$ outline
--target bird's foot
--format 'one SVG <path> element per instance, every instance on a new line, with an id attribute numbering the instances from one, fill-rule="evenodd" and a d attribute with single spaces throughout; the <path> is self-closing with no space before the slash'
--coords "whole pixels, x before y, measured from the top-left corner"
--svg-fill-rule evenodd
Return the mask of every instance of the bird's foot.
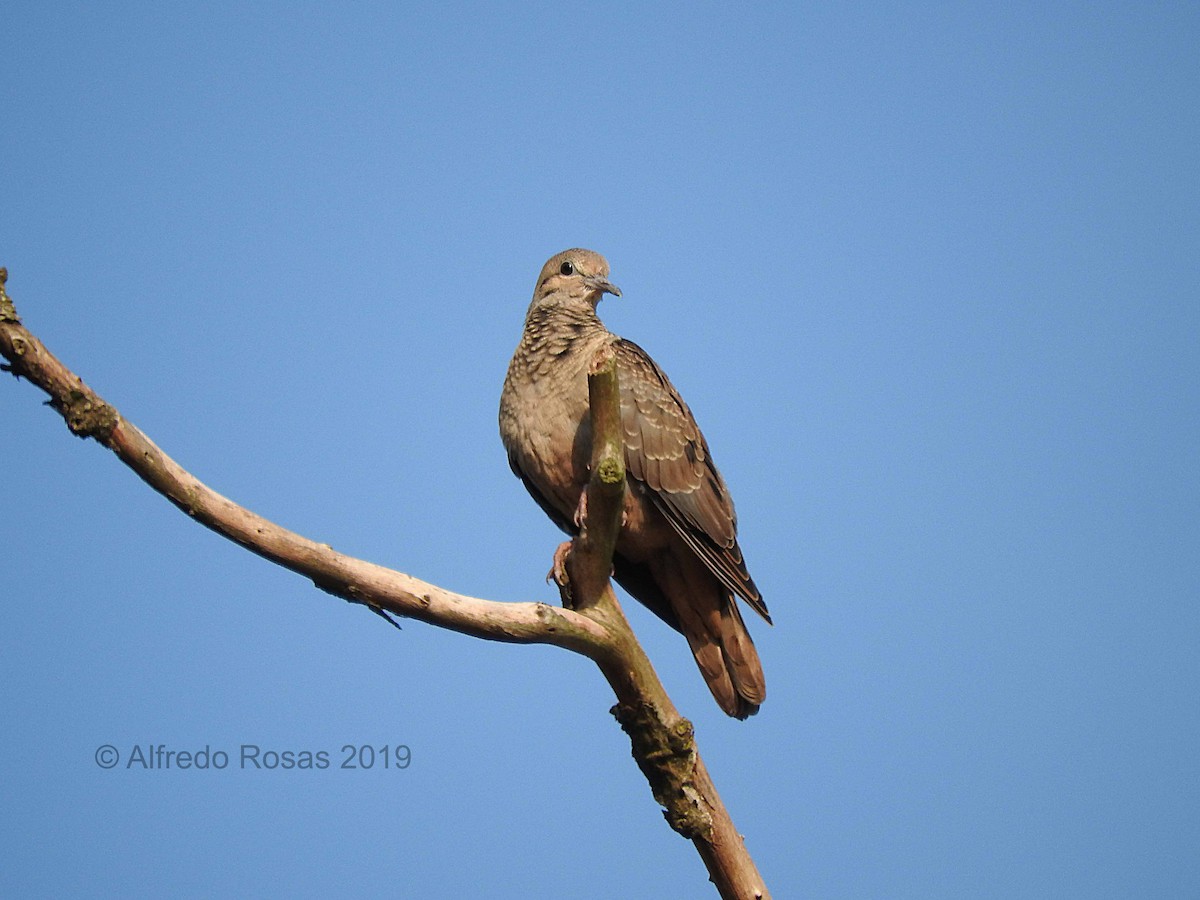
<path id="1" fill-rule="evenodd" d="M 587 488 L 581 491 L 578 503 L 573 518 L 576 528 L 582 531 L 585 525 L 587 516 Z"/>
<path id="2" fill-rule="evenodd" d="M 587 496 L 587 491 L 586 489 L 581 492 L 576 509 L 573 515 L 573 521 L 577 529 L 581 532 L 585 530 L 586 525 L 588 505 Z M 623 528 L 628 524 L 628 512 L 623 507 L 620 527 Z"/>
<path id="3" fill-rule="evenodd" d="M 567 561 L 572 548 L 572 541 L 564 541 L 558 545 L 554 553 L 552 567 L 547 576 L 547 581 L 553 581 L 558 586 L 564 607 L 571 608 L 570 580 L 567 571 Z"/>

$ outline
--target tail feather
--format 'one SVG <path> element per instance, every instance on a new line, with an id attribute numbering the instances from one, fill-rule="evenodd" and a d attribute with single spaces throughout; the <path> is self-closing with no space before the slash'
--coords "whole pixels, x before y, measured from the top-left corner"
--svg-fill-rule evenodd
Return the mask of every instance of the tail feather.
<path id="1" fill-rule="evenodd" d="M 741 616 L 736 597 L 727 593 L 722 610 L 722 646 L 730 677 L 737 692 L 746 703 L 757 708 L 765 699 L 765 678 L 757 650 Z"/>
<path id="2" fill-rule="evenodd" d="M 697 572 L 687 579 L 672 565 L 660 574 L 665 576 L 664 591 L 678 619 L 679 628 L 686 638 L 702 674 L 719 706 L 730 716 L 743 719 L 757 712 L 765 697 L 765 681 L 759 657 L 736 605 L 737 599 L 707 571 Z"/>
<path id="3" fill-rule="evenodd" d="M 744 719 L 751 712 L 743 711 L 744 703 L 734 685 L 722 646 L 712 635 L 705 623 L 690 609 L 680 613 L 681 629 L 687 640 L 701 673 L 718 704 L 728 715 Z"/>

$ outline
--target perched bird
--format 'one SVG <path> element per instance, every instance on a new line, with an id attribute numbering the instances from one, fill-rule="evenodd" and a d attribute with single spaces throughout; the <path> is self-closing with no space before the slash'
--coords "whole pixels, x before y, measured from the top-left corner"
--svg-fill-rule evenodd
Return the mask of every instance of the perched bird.
<path id="1" fill-rule="evenodd" d="M 587 370 L 597 350 L 610 344 L 616 353 L 627 476 L 623 524 L 614 555 L 614 577 L 623 588 L 686 637 L 705 680 L 722 710 L 742 719 L 755 713 L 765 697 L 765 682 L 759 658 L 733 595 L 737 594 L 770 623 L 767 607 L 746 568 L 736 534 L 736 518 L 732 500 L 691 412 L 665 374 L 642 348 L 609 332 L 597 317 L 596 306 L 605 293 L 621 296 L 609 279 L 609 264 L 599 253 L 573 248 L 553 256 L 541 270 L 519 342 L 506 374 L 499 411 L 500 432 L 512 469 L 548 516 L 569 535 L 579 530 L 574 517 L 589 476 L 591 444 Z"/>

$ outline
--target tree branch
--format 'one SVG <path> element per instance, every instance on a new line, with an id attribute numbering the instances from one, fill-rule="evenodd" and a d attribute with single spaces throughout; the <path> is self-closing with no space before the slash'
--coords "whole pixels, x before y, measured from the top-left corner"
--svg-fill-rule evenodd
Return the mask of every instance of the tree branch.
<path id="1" fill-rule="evenodd" d="M 615 354 L 607 346 L 594 357 L 588 375 L 592 442 L 591 475 L 586 490 L 585 516 L 565 566 L 570 582 L 567 588 L 575 609 L 602 622 L 619 652 L 596 660 L 619 700 L 611 711 L 631 739 L 633 754 L 673 830 L 694 842 L 722 898 L 766 898 L 769 894 L 699 755 L 691 722 L 679 714 L 627 621 L 610 585 L 612 558 L 622 523 L 625 476 L 618 375 Z"/>
<path id="2" fill-rule="evenodd" d="M 691 723 L 679 715 L 633 634 L 609 583 L 613 552 L 621 526 L 625 480 L 616 362 L 611 350 L 598 356 L 588 376 L 594 449 L 581 532 L 572 542 L 566 557 L 564 591 L 573 608 L 559 608 L 536 602 L 498 602 L 458 594 L 408 575 L 346 555 L 283 528 L 222 496 L 188 473 L 49 352 L 22 324 L 5 289 L 7 270 L 0 268 L 0 353 L 8 362 L 2 369 L 31 382 L 51 397 L 48 404 L 62 415 L 72 433 L 107 446 L 145 482 L 196 521 L 258 555 L 311 579 L 317 587 L 351 602 L 488 640 L 551 644 L 586 655 L 598 664 L 619 699 L 612 711 L 631 739 L 633 754 L 672 828 L 694 842 L 723 898 L 764 898 L 767 891 L 697 752 Z"/>
<path id="3" fill-rule="evenodd" d="M 112 450 L 139 477 L 197 522 L 259 555 L 312 580 L 321 589 L 347 600 L 480 638 L 507 642 L 553 644 L 593 657 L 604 654 L 607 636 L 596 623 L 577 613 L 540 603 L 499 602 L 461 595 L 397 571 L 346 555 L 284 528 L 234 503 L 192 476 L 60 362 L 20 321 L 4 287 L 8 271 L 0 268 L 0 354 L 10 362 L 1 369 L 28 380 L 50 396 L 49 405 L 62 415 L 69 429 L 80 438 L 92 438 Z"/>

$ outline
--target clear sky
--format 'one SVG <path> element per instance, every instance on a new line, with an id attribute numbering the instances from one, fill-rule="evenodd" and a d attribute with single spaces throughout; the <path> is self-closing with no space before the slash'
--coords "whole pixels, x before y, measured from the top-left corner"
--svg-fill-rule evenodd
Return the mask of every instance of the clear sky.
<path id="1" fill-rule="evenodd" d="M 213 488 L 305 535 L 464 593 L 509 600 L 555 600 L 543 579 L 559 536 L 509 471 L 495 425 L 500 386 L 541 263 L 572 245 L 604 252 L 625 295 L 600 306 L 608 327 L 648 348 L 689 400 L 736 499 L 746 557 L 777 625 L 748 620 L 765 662 L 769 698 L 756 719 L 728 721 L 711 700 L 681 638 L 630 601 L 626 609 L 681 711 L 693 719 L 708 764 L 775 897 L 1176 897 L 1200 894 L 1200 13 L 1194 3 L 794 4 L 85 4 L 12 2 L 0 16 L 0 260 L 24 323 L 122 413 Z M 486 644 L 410 621 L 401 632 L 197 527 L 95 444 L 74 439 L 29 385 L 1 378 L 0 892 L 6 896 L 321 895 L 455 897 L 709 897 L 695 850 L 667 829 L 608 709 L 612 695 L 592 665 L 561 650 Z M 134 747 L 230 753 L 225 770 L 127 769 Z M 330 754 L 327 771 L 241 770 L 241 745 Z M 339 770 L 345 744 L 411 748 L 407 769 Z M 122 755 L 110 771 L 94 761 L 105 743 Z"/>

